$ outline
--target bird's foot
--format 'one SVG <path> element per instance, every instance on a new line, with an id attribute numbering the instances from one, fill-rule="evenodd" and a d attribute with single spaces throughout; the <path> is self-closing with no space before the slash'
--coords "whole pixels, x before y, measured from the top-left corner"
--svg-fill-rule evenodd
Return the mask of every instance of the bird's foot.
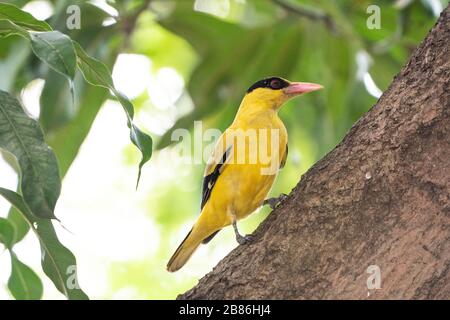
<path id="1" fill-rule="evenodd" d="M 248 235 L 242 236 L 239 232 L 238 228 L 237 227 L 237 222 L 235 218 L 234 218 L 232 222 L 232 224 L 235 234 L 236 240 L 240 245 L 244 245 L 249 243 L 252 241 L 253 237 L 252 235 Z"/>
<path id="2" fill-rule="evenodd" d="M 237 234 L 236 237 L 237 242 L 241 245 L 243 245 L 248 244 L 253 241 L 253 236 L 249 234 L 244 236 Z"/>
<path id="3" fill-rule="evenodd" d="M 274 209 L 280 204 L 288 197 L 286 194 L 283 193 L 278 197 L 271 198 L 264 200 L 263 205 L 269 205 L 272 210 Z"/>

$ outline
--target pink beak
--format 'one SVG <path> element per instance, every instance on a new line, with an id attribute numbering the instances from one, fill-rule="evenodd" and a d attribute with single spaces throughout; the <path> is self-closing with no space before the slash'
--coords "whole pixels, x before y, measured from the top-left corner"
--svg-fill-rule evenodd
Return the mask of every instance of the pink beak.
<path id="1" fill-rule="evenodd" d="M 318 84 L 302 82 L 291 82 L 289 86 L 284 89 L 285 93 L 291 95 L 298 95 L 322 89 L 324 87 Z"/>

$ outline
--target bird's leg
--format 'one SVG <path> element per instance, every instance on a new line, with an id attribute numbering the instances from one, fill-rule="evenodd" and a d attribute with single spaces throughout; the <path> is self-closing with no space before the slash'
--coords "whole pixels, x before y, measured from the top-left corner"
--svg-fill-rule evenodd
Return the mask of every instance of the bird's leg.
<path id="1" fill-rule="evenodd" d="M 236 219 L 233 219 L 232 225 L 234 230 L 237 242 L 241 245 L 247 244 L 251 241 L 253 237 L 251 235 L 247 235 L 243 236 L 239 233 L 237 226 L 237 223 Z"/>
<path id="2" fill-rule="evenodd" d="M 264 200 L 263 205 L 269 205 L 271 209 L 274 209 L 282 202 L 287 198 L 287 195 L 283 193 L 278 197 L 275 197 L 267 199 Z"/>

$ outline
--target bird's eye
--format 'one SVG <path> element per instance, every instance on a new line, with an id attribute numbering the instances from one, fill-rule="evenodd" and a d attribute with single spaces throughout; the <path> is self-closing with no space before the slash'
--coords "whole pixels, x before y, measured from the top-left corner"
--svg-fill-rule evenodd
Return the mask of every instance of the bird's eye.
<path id="1" fill-rule="evenodd" d="M 270 88 L 275 89 L 280 89 L 281 87 L 281 83 L 278 79 L 274 79 L 272 80 L 271 80 L 270 84 Z"/>

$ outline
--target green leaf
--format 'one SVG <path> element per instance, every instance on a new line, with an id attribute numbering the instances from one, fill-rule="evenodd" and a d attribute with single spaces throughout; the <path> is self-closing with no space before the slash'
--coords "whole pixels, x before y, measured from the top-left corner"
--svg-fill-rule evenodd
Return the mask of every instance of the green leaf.
<path id="1" fill-rule="evenodd" d="M 13 5 L 5 3 L 0 3 L 0 19 L 4 19 L 9 20 L 20 26 L 30 30 L 39 31 L 48 31 L 52 30 L 50 26 L 45 22 L 38 20 L 31 15 L 27 12 L 23 11 L 17 7 Z"/>
<path id="2" fill-rule="evenodd" d="M 136 184 L 136 188 L 138 187 L 140 179 L 142 167 L 151 158 L 152 152 L 152 141 L 151 137 L 143 132 L 136 126 L 132 122 L 129 123 L 130 127 L 130 136 L 131 140 L 136 147 L 141 151 L 142 155 L 141 160 L 139 164 L 138 175 Z"/>
<path id="3" fill-rule="evenodd" d="M 137 184 L 138 185 L 143 165 L 151 158 L 152 152 L 152 141 L 151 137 L 143 132 L 133 123 L 134 111 L 132 103 L 123 95 L 115 89 L 111 75 L 111 74 L 106 65 L 99 61 L 89 56 L 78 43 L 74 42 L 74 46 L 78 57 L 78 65 L 83 75 L 87 82 L 93 85 L 103 87 L 111 90 L 114 95 L 122 106 L 126 113 L 128 121 L 128 126 L 130 129 L 130 138 L 134 145 L 141 151 L 142 157 L 139 167 L 138 173 Z"/>
<path id="4" fill-rule="evenodd" d="M 7 20 L 0 20 L 0 36 L 5 37 L 15 34 L 19 35 L 27 39 L 30 37 L 28 31 L 20 26 L 15 24 L 11 21 Z"/>
<path id="5" fill-rule="evenodd" d="M 11 273 L 10 277 L 8 281 L 8 288 L 15 299 L 20 300 L 37 300 L 41 299 L 43 292 L 43 285 L 41 280 L 35 272 L 29 267 L 20 261 L 14 253 L 10 251 L 11 259 Z"/>
<path id="6" fill-rule="evenodd" d="M 15 207 L 11 207 L 11 208 L 8 214 L 8 221 L 13 225 L 14 229 L 14 233 L 13 246 L 16 242 L 17 243 L 23 239 L 28 232 L 30 228 L 29 224 L 26 221 L 20 213 Z"/>
<path id="7" fill-rule="evenodd" d="M 98 60 L 90 57 L 78 43 L 74 41 L 74 45 L 78 59 L 78 65 L 86 81 L 92 85 L 103 87 L 108 89 L 112 91 L 112 92 L 124 109 L 127 115 L 128 119 L 133 119 L 134 115 L 134 109 L 132 103 L 125 96 L 115 89 L 112 78 L 111 73 L 107 66 Z"/>
<path id="8" fill-rule="evenodd" d="M 81 45 L 74 41 L 73 44 L 76 51 L 77 56 L 78 60 L 77 59 L 78 66 L 83 74 L 86 81 L 92 85 L 101 86 L 108 89 L 114 89 L 112 77 L 110 72 L 106 65 L 98 60 L 91 57 L 85 52 Z"/>
<path id="9" fill-rule="evenodd" d="M 14 155 L 18 161 L 21 171 L 21 190 L 26 203 L 35 215 L 44 218 L 55 218 L 54 213 L 55 206 L 60 193 L 61 185 L 57 161 L 53 152 L 45 142 L 41 128 L 37 122 L 26 115 L 19 101 L 6 92 L 0 90 L 0 147 Z"/>
<path id="10" fill-rule="evenodd" d="M 0 242 L 4 244 L 6 248 L 10 249 L 12 246 L 14 239 L 14 227 L 11 223 L 11 222 L 6 219 L 0 217 Z"/>
<path id="11" fill-rule="evenodd" d="M 50 31 L 46 32 L 30 32 L 31 44 L 33 52 L 44 62 L 56 71 L 66 76 L 71 80 L 74 78 L 76 69 L 76 61 L 77 61 L 74 47 L 71 39 L 66 35 L 58 31 Z"/>
<path id="12" fill-rule="evenodd" d="M 45 273 L 52 281 L 57 289 L 69 299 L 81 300 L 88 299 L 87 295 L 77 286 L 76 263 L 76 259 L 72 252 L 60 243 L 53 227 L 51 220 L 37 218 L 32 214 L 25 203 L 23 198 L 17 193 L 7 189 L 0 188 L 0 194 L 15 207 L 16 207 L 27 221 L 39 240 L 41 249 L 41 264 Z"/>

